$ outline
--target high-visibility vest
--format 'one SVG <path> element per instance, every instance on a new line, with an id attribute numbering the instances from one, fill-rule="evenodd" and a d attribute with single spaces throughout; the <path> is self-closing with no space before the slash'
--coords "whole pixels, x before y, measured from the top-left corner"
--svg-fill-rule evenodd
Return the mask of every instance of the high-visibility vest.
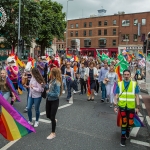
<path id="1" fill-rule="evenodd" d="M 135 104 L 135 94 L 136 82 L 135 82 L 131 80 L 129 84 L 128 89 L 126 90 L 124 85 L 124 81 L 118 82 L 118 85 L 120 90 L 119 97 L 118 106 L 123 107 L 123 108 L 126 107 L 132 109 L 134 109 L 136 107 Z"/>

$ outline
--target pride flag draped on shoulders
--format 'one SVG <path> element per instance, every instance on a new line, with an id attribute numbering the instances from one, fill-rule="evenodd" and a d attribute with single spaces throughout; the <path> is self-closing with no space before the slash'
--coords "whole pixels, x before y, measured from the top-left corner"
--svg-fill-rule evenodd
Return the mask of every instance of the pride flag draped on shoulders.
<path id="1" fill-rule="evenodd" d="M 35 132 L 35 130 L 32 126 L 28 124 L 27 120 L 25 119 L 24 118 L 20 113 L 15 110 L 15 108 L 10 105 L 3 97 L 0 93 L 0 104 L 2 107 L 2 112 L 0 112 L 0 134 L 2 134 L 4 138 L 10 141 L 16 140 L 19 139 L 24 136 L 32 132 Z"/>

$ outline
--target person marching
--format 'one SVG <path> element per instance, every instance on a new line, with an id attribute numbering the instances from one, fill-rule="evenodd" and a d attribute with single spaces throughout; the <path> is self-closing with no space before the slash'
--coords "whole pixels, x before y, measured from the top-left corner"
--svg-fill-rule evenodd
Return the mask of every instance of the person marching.
<path id="1" fill-rule="evenodd" d="M 121 116 L 122 118 L 121 135 L 121 141 L 120 145 L 123 146 L 125 146 L 125 142 L 127 138 L 128 140 L 130 136 L 130 129 L 134 123 L 133 117 L 134 119 L 134 114 L 136 113 L 138 114 L 140 106 L 139 105 L 139 89 L 136 82 L 131 80 L 131 74 L 130 70 L 124 70 L 123 73 L 124 80 L 118 83 L 116 90 L 116 95 L 114 101 L 114 111 L 116 112 L 120 111 Z M 116 100 L 119 99 L 118 101 Z"/>
<path id="2" fill-rule="evenodd" d="M 41 101 L 42 99 L 42 92 L 44 91 L 43 84 L 45 84 L 45 81 L 40 72 L 37 68 L 33 68 L 31 71 L 32 78 L 31 79 L 29 85 L 30 89 L 29 90 L 28 107 L 27 105 L 28 113 L 29 122 L 27 122 L 31 125 L 33 125 L 32 120 L 32 106 L 34 103 L 35 107 L 36 119 L 34 126 L 34 127 L 38 127 L 39 123 L 38 120 L 39 122 L 40 113 L 40 109 L 39 111 Z"/>
<path id="3" fill-rule="evenodd" d="M 52 139 L 56 137 L 55 131 L 56 127 L 56 124 L 57 120 L 55 118 L 58 108 L 59 104 L 59 98 L 62 93 L 63 88 L 62 77 L 60 69 L 59 69 L 55 67 L 56 68 L 52 68 L 50 76 L 51 76 L 51 80 L 49 84 L 49 89 L 47 91 L 46 109 L 46 114 L 47 118 L 49 118 L 51 120 L 52 124 L 52 130 L 51 134 L 47 137 L 48 140 Z"/>
<path id="4" fill-rule="evenodd" d="M 113 107 L 114 95 L 113 91 L 114 87 L 114 84 L 118 81 L 118 77 L 116 73 L 115 74 L 115 69 L 113 65 L 111 65 L 109 71 L 106 73 L 104 81 L 105 79 L 108 83 L 107 82 L 106 87 L 107 99 L 109 97 L 110 105 L 111 109 Z"/>

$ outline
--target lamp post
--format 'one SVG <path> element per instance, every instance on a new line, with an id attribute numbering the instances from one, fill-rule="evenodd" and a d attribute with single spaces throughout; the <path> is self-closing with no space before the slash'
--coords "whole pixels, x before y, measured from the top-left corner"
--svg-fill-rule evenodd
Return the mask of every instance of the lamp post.
<path id="1" fill-rule="evenodd" d="M 67 21 L 68 17 L 68 2 L 70 1 L 74 1 L 72 0 L 67 0 L 67 5 L 66 18 L 67 23 L 66 32 L 66 49 L 67 51 L 68 43 L 68 19 Z"/>
<path id="2" fill-rule="evenodd" d="M 17 53 L 19 58 L 21 58 L 20 44 L 20 24 L 21 10 L 21 0 L 19 0 L 19 10 L 18 23 L 18 49 Z"/>

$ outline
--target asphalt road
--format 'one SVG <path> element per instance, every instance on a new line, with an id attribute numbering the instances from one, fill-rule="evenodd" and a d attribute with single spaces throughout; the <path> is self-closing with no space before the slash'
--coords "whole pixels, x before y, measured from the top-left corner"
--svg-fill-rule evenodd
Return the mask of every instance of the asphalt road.
<path id="1" fill-rule="evenodd" d="M 5 150 L 4 146 L 8 146 L 10 150 L 30 150 L 28 149 L 35 150 L 71 150 L 121 150 L 120 141 L 120 129 L 116 125 L 116 119 L 117 115 L 113 112 L 113 108 L 109 108 L 109 104 L 100 102 L 100 98 L 101 98 L 100 94 L 95 97 L 95 102 L 88 102 L 86 96 L 87 95 L 83 95 L 75 94 L 74 97 L 74 103 L 71 105 L 67 105 L 66 99 L 66 95 L 62 95 L 60 99 L 60 106 L 64 106 L 64 108 L 62 107 L 58 110 L 57 117 L 58 121 L 56 131 L 56 138 L 52 140 L 46 140 L 46 137 L 50 134 L 51 130 L 51 125 L 45 115 L 42 114 L 40 117 L 41 120 L 38 128 L 36 128 L 36 133 L 32 133 L 22 138 L 13 144 L 6 140 L 0 135 L 0 150 Z M 150 138 L 147 127 L 145 127 L 138 130 L 136 137 L 130 137 L 132 138 L 125 143 L 127 143 L 124 149 L 129 150 L 149 150 L 150 147 L 143 145 L 150 143 Z M 18 103 L 16 102 L 14 106 L 19 111 L 24 115 L 26 119 L 28 119 L 27 114 L 23 113 L 26 103 L 26 92 L 21 97 L 22 102 Z M 41 104 L 40 111 L 45 113 L 45 100 L 43 99 Z M 139 143 L 137 144 L 132 143 L 133 141 Z M 12 144 L 10 147 L 6 144 Z M 145 142 L 144 144 L 140 142 L 139 141 Z M 33 110 L 34 113 L 34 107 Z M 142 109 L 141 112 L 142 115 Z"/>

